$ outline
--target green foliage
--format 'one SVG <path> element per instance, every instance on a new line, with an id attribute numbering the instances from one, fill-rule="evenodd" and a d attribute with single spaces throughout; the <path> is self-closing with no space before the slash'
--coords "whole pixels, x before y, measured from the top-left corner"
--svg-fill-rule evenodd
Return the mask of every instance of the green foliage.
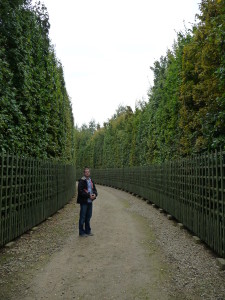
<path id="1" fill-rule="evenodd" d="M 65 87 L 62 66 L 56 57 L 48 36 L 50 25 L 47 11 L 44 5 L 39 2 L 33 7 L 31 1 L 21 0 L 14 1 L 4 0 L 0 4 L 0 118 L 0 138 L 1 150 L 15 152 L 20 152 L 34 157 L 45 158 L 50 157 L 67 161 L 71 161 L 74 157 L 74 139 L 73 120 L 70 100 Z"/>
<path id="2" fill-rule="evenodd" d="M 149 98 L 147 103 L 139 103 L 134 112 L 128 107 L 119 106 L 112 118 L 104 124 L 104 128 L 96 130 L 90 134 L 79 132 L 79 142 L 81 146 L 77 148 L 77 165 L 82 162 L 81 168 L 85 165 L 86 158 L 88 157 L 88 164 L 97 168 L 104 168 L 146 165 L 165 161 L 189 154 L 220 147 L 224 147 L 225 143 L 225 21 L 225 0 L 202 0 L 200 7 L 201 13 L 198 17 L 199 22 L 184 33 L 178 33 L 177 40 L 174 44 L 172 50 L 168 50 L 166 55 L 157 60 L 151 68 L 154 74 L 154 84 L 149 91 Z"/>
<path id="3" fill-rule="evenodd" d="M 189 153 L 202 151 L 208 149 L 218 148 L 220 146 L 224 147 L 225 137 L 225 75 L 225 43 L 225 0 L 218 1 L 205 0 L 200 4 L 201 14 L 199 17 L 200 22 L 194 31 L 192 42 L 184 48 L 181 94 L 181 117 L 180 126 L 183 132 L 181 140 L 181 149 L 184 154 Z"/>
<path id="4" fill-rule="evenodd" d="M 148 162 L 162 161 L 177 157 L 180 153 L 179 148 L 179 144 L 182 133 L 179 127 L 179 116 L 180 104 L 179 100 L 181 84 L 182 58 L 185 45 L 189 44 L 191 40 L 191 34 L 187 31 L 185 34 L 181 33 L 178 34 L 177 41 L 173 46 L 173 51 L 168 50 L 166 57 L 161 57 L 160 61 L 156 61 L 152 69 L 154 73 L 154 85 L 151 89 L 149 95 L 148 115 L 150 120 L 149 124 L 148 143 Z"/>

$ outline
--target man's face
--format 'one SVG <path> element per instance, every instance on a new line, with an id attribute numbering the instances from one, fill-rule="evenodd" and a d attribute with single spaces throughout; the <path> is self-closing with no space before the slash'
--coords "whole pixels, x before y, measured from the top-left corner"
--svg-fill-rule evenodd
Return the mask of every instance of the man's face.
<path id="1" fill-rule="evenodd" d="M 89 177 L 90 175 L 90 170 L 89 169 L 85 169 L 84 173 L 85 177 Z"/>

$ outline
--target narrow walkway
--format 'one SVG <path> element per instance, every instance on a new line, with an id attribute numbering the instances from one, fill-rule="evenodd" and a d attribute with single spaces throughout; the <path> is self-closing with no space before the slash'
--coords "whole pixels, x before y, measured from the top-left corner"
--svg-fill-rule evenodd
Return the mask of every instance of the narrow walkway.
<path id="1" fill-rule="evenodd" d="M 143 201 L 127 193 L 107 187 L 98 186 L 99 197 L 94 203 L 92 226 L 94 236 L 82 238 L 78 236 L 78 226 L 79 206 L 75 204 L 75 199 L 51 219 L 40 225 L 37 231 L 23 236 L 12 249 L 4 250 L 1 254 L 0 267 L 4 268 L 5 272 L 0 271 L 0 298 L 4 300 L 9 299 L 33 300 L 46 299 L 55 300 L 62 299 L 66 300 L 75 299 L 148 299 L 154 300 L 167 299 L 225 299 L 225 274 L 216 267 L 215 260 L 211 252 L 205 249 L 203 245 L 195 245 L 188 232 L 180 230 L 155 209 Z"/>
<path id="2" fill-rule="evenodd" d="M 162 287 L 165 283 L 166 275 L 160 254 L 154 244 L 154 236 L 149 232 L 148 227 L 144 219 L 137 215 L 128 211 L 128 203 L 126 199 L 126 193 L 120 193 L 120 197 L 115 192 L 103 187 L 98 187 L 100 195 L 94 204 L 92 224 L 92 228 L 94 236 L 82 238 L 77 236 L 77 230 L 69 239 L 61 251 L 55 254 L 49 263 L 34 279 L 32 293 L 25 299 L 47 299 L 68 299 L 167 299 L 167 293 Z"/>

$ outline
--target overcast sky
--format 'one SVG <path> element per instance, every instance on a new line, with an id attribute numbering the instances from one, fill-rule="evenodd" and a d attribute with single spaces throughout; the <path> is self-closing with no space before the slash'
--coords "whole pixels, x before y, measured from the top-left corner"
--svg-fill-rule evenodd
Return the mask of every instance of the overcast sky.
<path id="1" fill-rule="evenodd" d="M 119 104 L 131 106 L 134 110 L 136 100 L 147 99 L 147 92 L 153 80 L 153 76 L 150 66 L 161 56 L 165 56 L 167 49 L 171 49 L 173 42 L 176 38 L 176 33 L 184 29 L 184 23 L 189 29 L 195 20 L 195 14 L 199 12 L 198 7 L 199 0 L 114 0 L 66 0 L 62 1 L 50 0 L 42 0 L 48 10 L 51 24 L 50 37 L 55 46 L 57 58 L 62 62 L 67 90 L 71 98 L 75 122 L 79 127 L 84 123 L 88 124 L 93 119 L 101 124 L 113 115 Z"/>

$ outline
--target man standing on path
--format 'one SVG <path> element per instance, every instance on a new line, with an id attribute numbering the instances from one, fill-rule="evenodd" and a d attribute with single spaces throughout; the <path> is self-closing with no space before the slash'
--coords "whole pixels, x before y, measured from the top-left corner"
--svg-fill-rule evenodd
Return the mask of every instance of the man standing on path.
<path id="1" fill-rule="evenodd" d="M 90 170 L 87 166 L 84 169 L 84 176 L 79 180 L 78 187 L 78 197 L 76 202 L 80 204 L 80 208 L 79 229 L 79 236 L 90 236 L 94 234 L 91 232 L 90 221 L 92 214 L 93 201 L 96 199 L 97 195 L 97 191 L 94 182 L 91 180 L 90 175 Z"/>

